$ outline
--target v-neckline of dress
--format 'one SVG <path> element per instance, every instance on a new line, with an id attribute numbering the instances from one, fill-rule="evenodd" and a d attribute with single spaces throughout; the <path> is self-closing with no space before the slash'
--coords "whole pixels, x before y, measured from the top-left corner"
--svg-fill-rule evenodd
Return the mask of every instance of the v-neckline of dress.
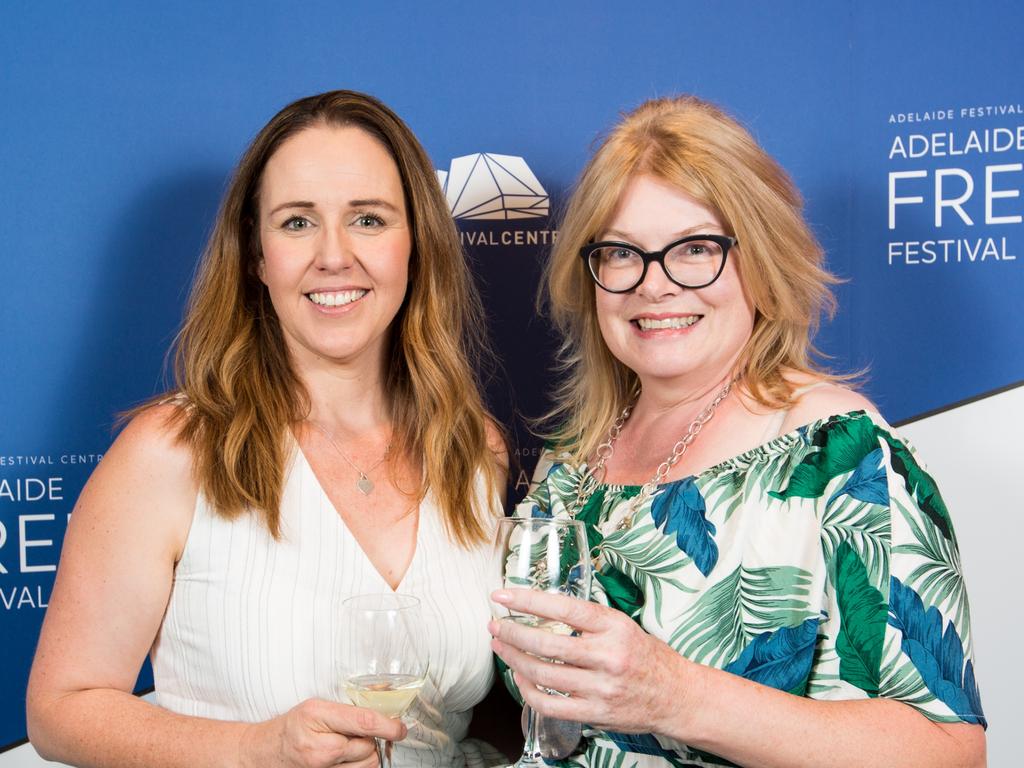
<path id="1" fill-rule="evenodd" d="M 413 546 L 413 553 L 395 587 L 392 587 L 381 571 L 367 553 L 357 536 L 347 524 L 344 518 L 330 497 L 312 465 L 306 456 L 297 439 L 293 437 L 295 451 L 312 480 L 321 498 L 321 502 L 327 506 L 336 522 L 351 539 L 363 559 L 388 592 L 395 593 L 402 592 L 408 578 L 413 571 L 418 559 L 420 548 L 420 536 L 423 524 L 422 513 L 422 501 L 417 510 L 417 518 Z"/>

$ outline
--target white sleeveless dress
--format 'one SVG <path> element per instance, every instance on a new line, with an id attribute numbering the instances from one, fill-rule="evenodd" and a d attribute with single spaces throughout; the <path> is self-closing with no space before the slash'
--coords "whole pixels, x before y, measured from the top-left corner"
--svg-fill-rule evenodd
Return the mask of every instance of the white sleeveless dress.
<path id="1" fill-rule="evenodd" d="M 356 594 L 390 591 L 334 508 L 301 451 L 296 449 L 287 473 L 281 507 L 281 541 L 275 541 L 254 515 L 243 515 L 231 522 L 216 516 L 200 494 L 182 558 L 176 567 L 168 609 L 151 653 L 157 704 L 175 712 L 215 719 L 255 722 L 273 718 L 309 697 L 348 702 L 341 684 L 341 603 Z M 496 569 L 488 543 L 466 550 L 448 540 L 436 501 L 429 492 L 421 505 L 415 554 L 397 591 L 420 598 L 424 620 L 423 637 L 431 663 L 428 681 L 406 718 L 410 735 L 394 747 L 394 768 L 492 765 L 498 757 L 477 742 L 463 742 L 473 707 L 488 693 L 494 673 L 486 625 L 490 617 L 488 595 L 495 585 Z"/>

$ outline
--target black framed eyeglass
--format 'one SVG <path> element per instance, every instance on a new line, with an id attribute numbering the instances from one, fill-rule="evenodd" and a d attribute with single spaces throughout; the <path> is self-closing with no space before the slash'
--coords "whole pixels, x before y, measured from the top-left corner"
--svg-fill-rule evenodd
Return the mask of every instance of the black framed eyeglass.
<path id="1" fill-rule="evenodd" d="M 729 250 L 739 244 L 735 238 L 721 235 L 699 234 L 685 237 L 670 243 L 659 251 L 646 252 L 628 243 L 609 241 L 595 242 L 581 248 L 580 255 L 587 265 L 589 273 L 598 286 L 611 293 L 628 293 L 644 282 L 650 263 L 658 263 L 670 281 L 684 288 L 694 289 L 706 287 L 715 282 L 723 272 Z"/>

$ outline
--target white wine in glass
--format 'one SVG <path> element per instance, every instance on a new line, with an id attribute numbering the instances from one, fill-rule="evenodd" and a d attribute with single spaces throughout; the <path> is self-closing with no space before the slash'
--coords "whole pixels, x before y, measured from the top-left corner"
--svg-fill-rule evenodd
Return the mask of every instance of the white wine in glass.
<path id="1" fill-rule="evenodd" d="M 404 715 L 416 698 L 424 683 L 424 678 L 406 674 L 369 674 L 350 677 L 345 681 L 345 691 L 356 706 L 371 709 L 391 718 L 398 718 Z"/>
<path id="2" fill-rule="evenodd" d="M 591 559 L 583 522 L 564 518 L 522 517 L 514 516 L 499 520 L 495 544 L 496 555 L 501 563 L 501 587 L 518 587 L 563 594 L 584 600 L 589 600 L 592 572 Z M 537 729 L 537 715 L 527 707 L 526 738 L 522 756 L 515 764 L 506 768 L 540 768 L 546 765 Z M 571 635 L 574 629 L 562 622 L 515 611 L 496 605 L 493 610 L 497 618 L 559 634 Z M 554 691 L 548 691 L 552 695 L 560 695 Z"/>
<path id="3" fill-rule="evenodd" d="M 381 593 L 355 596 L 342 603 L 343 622 L 342 637 L 343 684 L 347 694 L 354 705 L 374 710 L 390 718 L 401 718 L 415 701 L 426 680 L 427 662 L 421 639 L 424 631 L 419 600 L 412 596 L 395 593 Z M 378 757 L 383 768 L 390 768 L 391 745 L 377 739 Z"/>

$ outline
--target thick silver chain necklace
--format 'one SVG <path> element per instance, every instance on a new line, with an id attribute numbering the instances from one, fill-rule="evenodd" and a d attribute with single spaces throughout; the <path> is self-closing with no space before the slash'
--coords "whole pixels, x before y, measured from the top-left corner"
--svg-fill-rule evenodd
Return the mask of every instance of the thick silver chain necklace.
<path id="1" fill-rule="evenodd" d="M 386 446 L 383 456 L 368 469 L 364 471 L 351 460 L 340 448 L 331 433 L 322 426 L 315 422 L 307 419 L 307 423 L 319 430 L 338 454 L 348 465 L 358 473 L 356 484 L 357 489 L 365 496 L 369 496 L 374 489 L 375 485 L 368 475 L 383 463 L 388 457 L 391 447 L 391 442 Z"/>
<path id="2" fill-rule="evenodd" d="M 641 487 L 640 492 L 625 505 L 622 519 L 613 527 L 617 530 L 627 530 L 632 524 L 634 515 L 650 497 L 685 453 L 705 425 L 714 415 L 717 408 L 730 392 L 737 378 L 733 378 L 718 392 L 713 400 L 700 412 L 689 426 L 687 432 L 674 446 L 670 454 L 658 467 L 653 477 Z M 607 463 L 614 453 L 614 446 L 636 403 L 626 406 L 610 427 L 607 439 L 596 448 L 597 461 L 580 478 L 576 498 L 569 511 L 574 518 L 585 506 L 604 478 Z"/>

